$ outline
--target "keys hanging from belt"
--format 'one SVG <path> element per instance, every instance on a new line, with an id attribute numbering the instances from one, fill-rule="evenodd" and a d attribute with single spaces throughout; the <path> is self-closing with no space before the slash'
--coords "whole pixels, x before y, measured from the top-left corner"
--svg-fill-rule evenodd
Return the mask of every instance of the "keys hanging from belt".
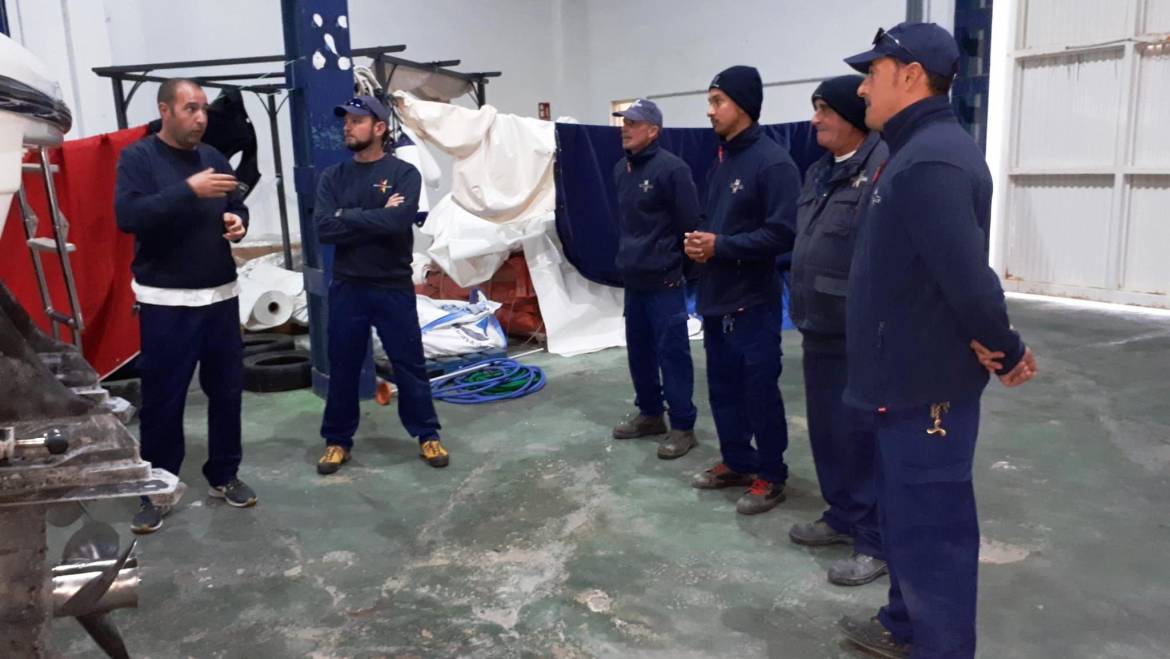
<path id="1" fill-rule="evenodd" d="M 943 403 L 932 404 L 930 414 L 933 421 L 933 427 L 927 429 L 926 432 L 929 435 L 935 435 L 946 438 L 947 434 L 947 430 L 942 427 L 942 415 L 950 410 L 950 402 L 941 402 Z"/>

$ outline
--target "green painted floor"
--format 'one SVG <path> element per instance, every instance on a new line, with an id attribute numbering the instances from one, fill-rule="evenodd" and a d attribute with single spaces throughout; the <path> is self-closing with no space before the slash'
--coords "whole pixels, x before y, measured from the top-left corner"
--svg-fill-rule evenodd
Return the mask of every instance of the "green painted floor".
<path id="1" fill-rule="evenodd" d="M 540 355 L 529 360 L 548 369 L 550 386 L 532 398 L 487 406 L 438 405 L 453 465 L 436 471 L 421 462 L 392 409 L 366 405 L 353 462 L 336 475 L 322 478 L 314 472 L 322 403 L 308 392 L 245 396 L 245 462 L 242 475 L 260 493 L 259 507 L 241 511 L 205 499 L 199 469 L 205 450 L 203 395 L 193 393 L 188 412 L 187 498 L 159 533 L 140 541 L 143 580 L 140 609 L 114 613 L 134 657 L 555 657 L 799 657 L 860 657 L 840 640 L 834 622 L 843 614 L 868 614 L 883 602 L 887 581 L 852 590 L 827 584 L 824 568 L 849 549 L 807 550 L 788 543 L 786 530 L 822 511 L 807 441 L 798 335 L 786 332 L 783 387 L 791 436 L 788 502 L 766 515 L 749 518 L 734 513 L 735 492 L 699 492 L 687 486 L 691 475 L 717 461 L 717 444 L 707 406 L 702 350 L 695 344 L 700 447 L 680 461 L 659 461 L 652 441 L 613 441 L 608 430 L 633 400 L 622 349 L 571 359 Z M 1170 654 L 1170 318 L 1087 311 L 1044 302 L 1012 300 L 1012 316 L 1039 358 L 1041 378 L 1016 391 L 990 386 L 975 468 L 983 535 L 979 617 L 980 657 L 1153 658 Z M 96 656 L 76 624 L 62 619 L 54 627 L 59 648 L 70 657 Z M 105 502 L 91 508 L 129 537 L 130 502 Z M 57 552 L 69 530 L 52 529 L 50 551 Z"/>

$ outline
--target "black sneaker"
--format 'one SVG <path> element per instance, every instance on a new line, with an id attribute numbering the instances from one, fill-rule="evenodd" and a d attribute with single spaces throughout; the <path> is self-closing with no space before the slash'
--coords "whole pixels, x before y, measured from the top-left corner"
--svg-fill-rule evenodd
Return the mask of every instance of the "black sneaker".
<path id="1" fill-rule="evenodd" d="M 133 533 L 141 535 L 152 533 L 160 529 L 163 524 L 163 519 L 170 510 L 170 506 L 156 506 L 144 497 L 142 500 L 138 511 L 134 516 L 131 523 L 131 529 Z"/>
<path id="2" fill-rule="evenodd" d="M 899 643 L 892 635 L 879 621 L 876 617 L 866 620 L 846 616 L 839 621 L 838 625 L 846 637 L 855 644 L 879 656 L 889 659 L 907 659 L 911 656 L 912 645 L 908 643 Z"/>
<path id="3" fill-rule="evenodd" d="M 630 439 L 648 436 L 665 434 L 667 430 L 666 422 L 662 414 L 655 417 L 645 416 L 640 413 L 632 413 L 614 427 L 612 433 L 614 439 Z"/>
<path id="4" fill-rule="evenodd" d="M 213 498 L 217 498 L 225 500 L 229 505 L 240 508 L 253 506 L 257 503 L 257 498 L 253 490 L 247 485 L 237 478 L 224 485 L 210 487 L 208 494 Z"/>
<path id="5" fill-rule="evenodd" d="M 738 513 L 748 515 L 762 513 L 770 510 L 786 499 L 783 490 L 783 485 L 778 485 L 757 477 L 753 482 L 751 486 L 737 501 L 736 508 Z"/>

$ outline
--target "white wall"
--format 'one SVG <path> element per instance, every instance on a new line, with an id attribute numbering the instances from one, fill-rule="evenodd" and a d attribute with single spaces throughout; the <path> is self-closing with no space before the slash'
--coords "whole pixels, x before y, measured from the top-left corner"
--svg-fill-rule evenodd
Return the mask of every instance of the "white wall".
<path id="1" fill-rule="evenodd" d="M 464 71 L 503 71 L 487 88 L 488 102 L 505 112 L 535 116 L 538 102 L 551 102 L 553 116 L 573 116 L 587 123 L 607 123 L 611 101 L 639 95 L 697 91 L 693 95 L 664 99 L 661 103 L 670 125 L 705 126 L 703 94 L 712 76 L 727 65 L 745 63 L 760 67 L 765 83 L 848 73 L 840 58 L 865 49 L 878 25 L 888 27 L 904 19 L 906 0 L 820 0 L 745 0 L 734 4 L 687 0 L 431 0 L 424 2 L 349 0 L 352 47 L 407 44 L 403 57 L 418 61 L 461 58 Z M 70 138 L 98 134 L 116 129 L 110 83 L 89 71 L 96 66 L 278 54 L 284 50 L 279 0 L 202 0 L 193 6 L 188 0 L 0 0 L 7 2 L 15 38 L 43 59 L 59 78 L 76 119 Z M 254 220 L 249 240 L 278 239 L 279 229 L 268 122 L 260 99 L 247 93 L 246 105 L 257 131 L 262 182 L 248 199 Z M 813 83 L 766 88 L 763 121 L 771 122 L 807 120 Z M 298 234 L 295 194 L 292 188 L 291 136 L 286 105 L 279 119 L 291 229 Z M 155 84 L 144 84 L 126 112 L 131 126 L 155 118 Z M 954 0 L 927 0 L 926 17 L 950 27 Z M 275 71 L 281 67 L 272 64 L 237 67 L 235 72 Z M 167 75 L 196 75 L 207 70 L 174 70 Z"/>

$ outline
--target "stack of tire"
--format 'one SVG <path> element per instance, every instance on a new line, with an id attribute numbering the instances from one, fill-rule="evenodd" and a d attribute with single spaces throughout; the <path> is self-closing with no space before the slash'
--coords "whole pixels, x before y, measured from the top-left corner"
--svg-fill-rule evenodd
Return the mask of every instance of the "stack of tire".
<path id="1" fill-rule="evenodd" d="M 289 391 L 311 387 L 311 357 L 308 351 L 296 349 L 293 337 L 288 335 L 276 333 L 245 333 L 243 337 L 244 345 L 244 390 L 260 393 Z"/>

